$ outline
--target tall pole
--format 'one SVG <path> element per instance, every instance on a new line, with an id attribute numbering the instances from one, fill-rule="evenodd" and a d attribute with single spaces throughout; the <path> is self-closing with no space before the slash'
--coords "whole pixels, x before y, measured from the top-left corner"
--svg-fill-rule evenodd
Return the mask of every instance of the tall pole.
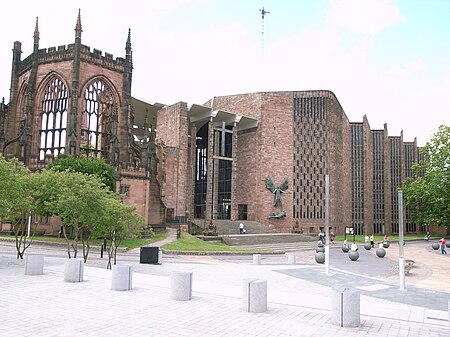
<path id="1" fill-rule="evenodd" d="M 400 290 L 405 290 L 405 279 L 404 260 L 404 256 L 403 247 L 404 243 L 403 230 L 403 198 L 402 191 L 398 191 L 398 199 L 399 227 L 399 274 L 400 286 Z"/>
<path id="2" fill-rule="evenodd" d="M 261 8 L 260 10 L 262 18 L 262 28 L 261 45 L 261 56 L 264 57 L 264 17 L 271 12 L 266 11 L 263 6 L 262 10 Z"/>
<path id="3" fill-rule="evenodd" d="M 325 272 L 328 276 L 329 272 L 329 177 L 327 174 L 325 177 Z"/>

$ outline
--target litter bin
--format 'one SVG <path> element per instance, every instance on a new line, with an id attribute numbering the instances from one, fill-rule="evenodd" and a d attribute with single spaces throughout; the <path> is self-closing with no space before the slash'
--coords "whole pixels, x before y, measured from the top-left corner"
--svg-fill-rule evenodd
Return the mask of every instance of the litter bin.
<path id="1" fill-rule="evenodd" d="M 159 262 L 159 247 L 141 247 L 140 250 L 140 263 L 143 264 L 158 264 Z"/>

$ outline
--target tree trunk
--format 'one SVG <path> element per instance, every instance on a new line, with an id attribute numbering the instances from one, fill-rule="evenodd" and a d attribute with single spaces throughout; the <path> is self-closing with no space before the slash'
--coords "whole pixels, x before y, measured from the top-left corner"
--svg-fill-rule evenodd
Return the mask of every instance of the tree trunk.
<path id="1" fill-rule="evenodd" d="M 71 257 L 70 245 L 70 241 L 68 237 L 67 238 L 66 227 L 63 223 L 62 228 L 64 237 L 66 241 L 67 245 L 68 258 L 70 259 Z"/>
<path id="2" fill-rule="evenodd" d="M 17 255 L 17 259 L 23 259 L 24 254 L 25 250 L 29 247 L 32 241 L 33 235 L 27 244 L 27 228 L 28 212 L 21 213 L 20 219 L 15 219 L 12 225 L 14 230 L 15 236 Z M 30 229 L 34 234 L 34 230 Z"/>

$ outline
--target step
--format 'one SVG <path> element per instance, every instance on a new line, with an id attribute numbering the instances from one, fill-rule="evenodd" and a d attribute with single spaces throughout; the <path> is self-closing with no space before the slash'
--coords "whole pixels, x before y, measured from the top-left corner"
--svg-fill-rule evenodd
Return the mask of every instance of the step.
<path id="1" fill-rule="evenodd" d="M 317 243 L 316 237 L 300 234 L 278 233 L 273 233 L 269 234 L 249 234 L 227 235 L 222 235 L 223 241 L 229 245 L 237 246 L 248 245 L 274 244 L 281 243 L 311 242 Z"/>
<path id="2" fill-rule="evenodd" d="M 213 220 L 213 224 L 216 226 L 216 230 L 219 235 L 228 235 L 239 234 L 239 225 L 242 221 L 246 230 L 247 234 L 264 234 L 275 233 L 277 232 L 265 225 L 259 223 L 255 221 L 243 221 L 221 220 Z M 201 232 L 208 227 L 209 222 L 204 220 L 196 219 L 192 222 L 198 227 Z"/>

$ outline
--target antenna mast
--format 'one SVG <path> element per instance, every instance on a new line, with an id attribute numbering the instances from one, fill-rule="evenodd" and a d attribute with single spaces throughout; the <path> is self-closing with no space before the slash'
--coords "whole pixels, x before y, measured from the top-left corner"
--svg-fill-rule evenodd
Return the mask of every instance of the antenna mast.
<path id="1" fill-rule="evenodd" d="M 263 58 L 264 56 L 264 17 L 271 12 L 265 10 L 263 6 L 261 10 L 260 8 L 260 12 L 262 17 L 262 28 L 261 45 L 261 54 Z"/>

